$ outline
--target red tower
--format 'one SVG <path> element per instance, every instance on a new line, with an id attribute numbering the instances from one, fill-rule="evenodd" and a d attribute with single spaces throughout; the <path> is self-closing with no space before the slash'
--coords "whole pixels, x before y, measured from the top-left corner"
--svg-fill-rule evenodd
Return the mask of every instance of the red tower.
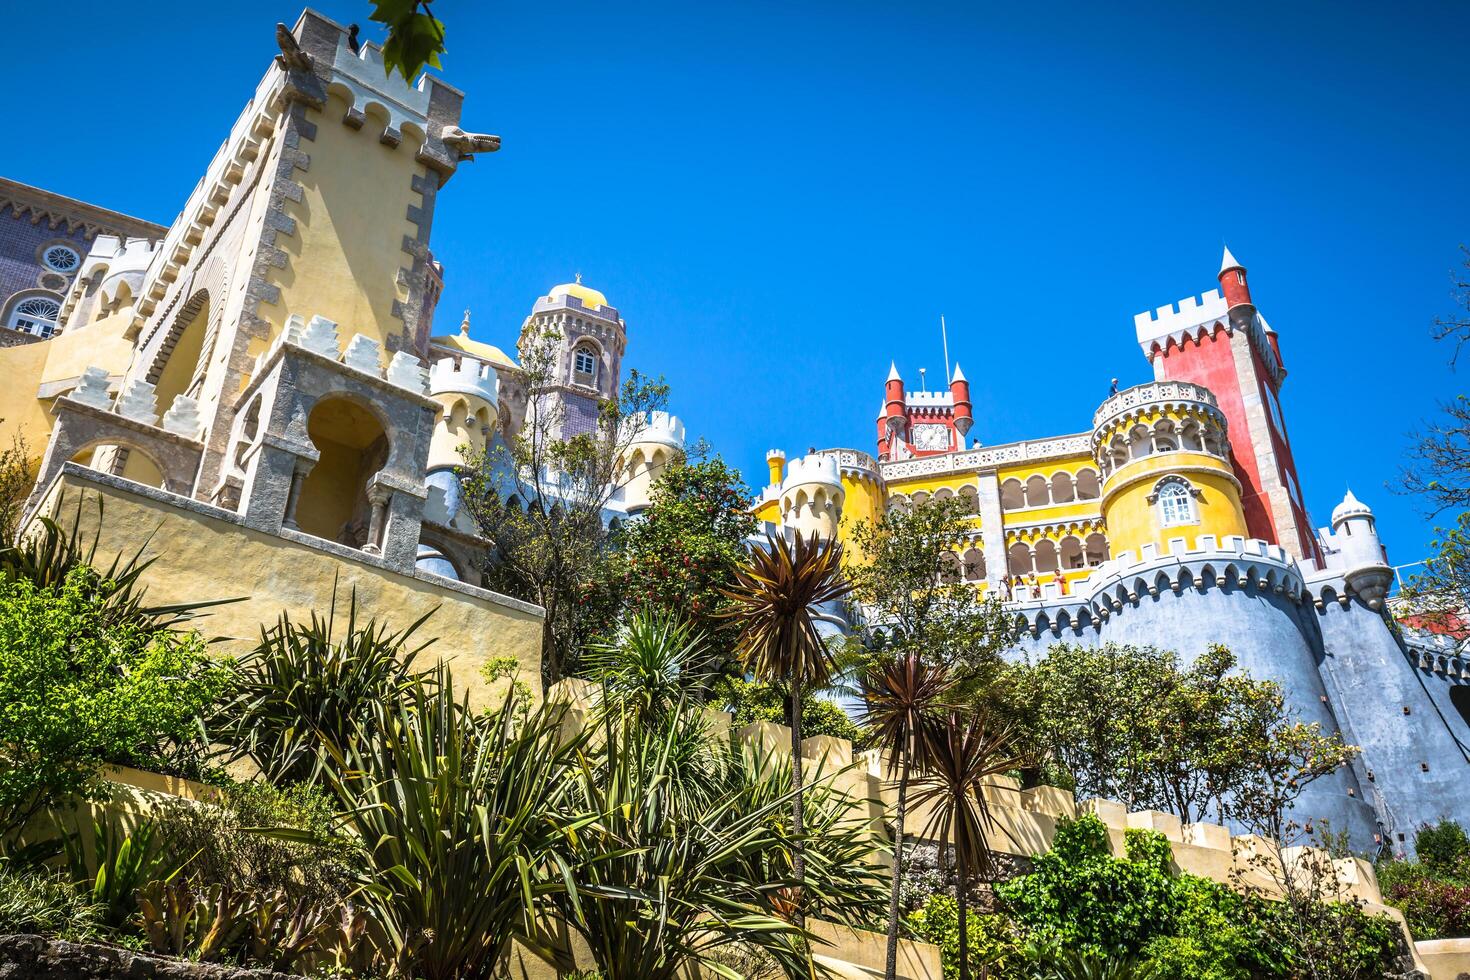
<path id="1" fill-rule="evenodd" d="M 963 447 L 965 434 L 970 430 L 973 420 L 968 382 L 957 365 L 947 391 L 907 392 L 894 363 L 885 384 L 885 401 L 877 421 L 879 458 L 887 460 L 927 456 L 953 451 Z"/>
<path id="2" fill-rule="evenodd" d="M 1253 304 L 1246 270 L 1226 248 L 1218 276 L 1221 289 L 1180 301 L 1177 311 L 1172 305 L 1135 317 L 1138 341 L 1154 367 L 1156 380 L 1178 380 L 1202 385 L 1214 393 L 1227 419 L 1234 471 L 1241 484 L 1241 500 L 1250 534 L 1277 543 L 1298 558 L 1321 559 L 1304 504 L 1278 395 L 1286 375 L 1276 335 Z"/>

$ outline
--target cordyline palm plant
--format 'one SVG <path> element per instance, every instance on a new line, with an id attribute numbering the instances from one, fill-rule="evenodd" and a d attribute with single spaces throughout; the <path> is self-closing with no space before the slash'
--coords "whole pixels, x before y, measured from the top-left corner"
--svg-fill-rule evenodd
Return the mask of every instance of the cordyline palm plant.
<path id="1" fill-rule="evenodd" d="M 581 741 L 562 737 L 562 707 L 542 705 L 516 720 L 510 694 L 501 710 L 491 715 L 472 714 L 467 701 L 456 702 L 449 670 L 441 663 L 432 682 L 417 678 L 398 701 L 377 707 L 371 737 L 356 738 L 325 775 L 345 813 L 344 828 L 364 843 L 361 894 L 383 935 L 383 959 L 392 974 L 434 980 L 477 980 L 491 976 L 515 937 L 535 948 L 534 920 L 552 894 L 575 887 L 555 848 L 574 824 L 563 818 L 567 771 Z"/>
<path id="2" fill-rule="evenodd" d="M 1018 768 L 1024 760 L 1011 749 L 1012 733 L 1003 726 L 993 725 L 984 711 L 970 714 L 952 710 L 939 717 L 925 717 L 920 726 L 921 771 L 914 800 L 916 806 L 930 806 L 931 816 L 923 834 L 943 847 L 952 844 L 958 871 L 957 899 L 960 980 L 970 980 L 967 931 L 968 893 L 972 873 L 978 873 L 982 879 L 993 880 L 997 868 L 989 844 L 989 836 L 997 827 L 982 786 L 987 780 Z"/>
<path id="3" fill-rule="evenodd" d="M 374 620 L 359 624 L 355 592 L 350 601 L 345 633 L 337 637 L 335 608 L 323 620 L 313 611 L 309 624 L 301 624 L 283 614 L 274 626 L 263 630 L 259 644 L 239 660 L 231 693 L 214 715 L 215 736 L 231 746 L 236 757 L 249 757 L 272 783 L 315 781 L 331 753 L 344 754 L 354 738 L 371 735 L 378 705 L 393 704 L 416 683 L 433 683 L 433 674 L 414 671 L 413 660 L 429 644 L 409 645 L 428 614 L 396 633 Z"/>
<path id="4" fill-rule="evenodd" d="M 759 679 L 784 684 L 789 692 L 792 739 L 792 836 L 796 843 L 794 874 L 799 892 L 804 876 L 801 729 L 801 699 L 804 688 L 826 685 L 833 675 L 834 663 L 815 627 L 822 605 L 844 598 L 852 588 L 841 573 L 841 545 L 834 539 L 820 539 L 814 532 L 808 539 L 796 535 L 792 543 L 783 535 L 769 535 L 766 546 L 753 549 L 746 563 L 735 572 L 735 587 L 723 591 L 732 604 L 723 615 L 741 622 L 738 650 L 745 667 Z"/>
<path id="5" fill-rule="evenodd" d="M 687 761 L 678 760 L 690 730 L 704 736 L 698 714 L 680 704 L 652 726 L 628 713 L 612 721 L 604 750 L 581 760 L 577 803 L 591 815 L 569 838 L 579 888 L 561 897 L 567 919 L 585 938 L 602 976 L 609 980 L 671 980 L 695 969 L 735 979 L 738 975 L 721 962 L 722 954 L 738 947 L 761 949 L 794 976 L 811 972 L 805 946 L 810 937 L 785 915 L 793 885 L 792 840 L 781 818 L 795 795 L 783 771 L 758 748 L 723 747 L 702 736 L 705 758 L 699 786 L 685 786 Z M 819 782 L 807 796 L 809 817 L 821 837 L 811 836 L 812 860 L 806 888 L 813 907 L 857 917 L 878 903 L 882 887 L 868 860 L 874 847 L 858 822 L 848 818 L 851 804 Z"/>
<path id="6" fill-rule="evenodd" d="M 860 691 L 864 704 L 863 722 L 869 727 L 874 743 L 887 749 L 889 779 L 897 775 L 896 826 L 893 844 L 893 870 L 890 888 L 885 976 L 889 980 L 896 978 L 897 963 L 900 890 L 903 868 L 903 851 L 908 789 L 912 770 L 919 753 L 919 741 L 924 720 L 936 712 L 951 708 L 947 702 L 956 685 L 941 665 L 927 664 L 917 651 L 907 651 L 895 657 L 871 664 L 860 675 Z"/>

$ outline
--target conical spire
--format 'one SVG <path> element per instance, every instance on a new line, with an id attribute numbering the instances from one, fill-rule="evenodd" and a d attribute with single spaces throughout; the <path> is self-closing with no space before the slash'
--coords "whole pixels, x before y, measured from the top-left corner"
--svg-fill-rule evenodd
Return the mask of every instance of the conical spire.
<path id="1" fill-rule="evenodd" d="M 901 377 L 896 367 L 896 361 L 891 361 L 890 371 L 886 380 L 889 381 L 901 380 Z"/>
<path id="2" fill-rule="evenodd" d="M 1234 258 L 1227 245 L 1223 250 L 1222 264 L 1220 269 L 1220 273 L 1233 269 L 1241 269 L 1245 268 Z"/>
<path id="3" fill-rule="evenodd" d="M 967 380 L 962 371 L 958 362 L 956 362 L 951 378 L 951 383 L 958 382 L 966 382 Z"/>

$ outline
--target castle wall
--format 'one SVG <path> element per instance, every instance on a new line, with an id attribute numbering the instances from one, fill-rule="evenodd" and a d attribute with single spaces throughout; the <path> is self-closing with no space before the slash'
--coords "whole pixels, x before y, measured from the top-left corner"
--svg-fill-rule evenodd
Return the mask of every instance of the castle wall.
<path id="1" fill-rule="evenodd" d="M 404 240 L 418 237 L 420 228 L 408 216 L 424 211 L 424 196 L 419 190 L 429 178 L 427 168 L 415 159 L 420 139 L 404 132 L 402 146 L 386 145 L 377 138 L 382 126 L 354 129 L 341 123 L 352 103 L 334 86 L 323 110 L 308 109 L 304 117 L 312 124 L 299 149 L 310 157 L 310 166 L 294 174 L 301 189 L 300 199 L 285 201 L 284 214 L 294 220 L 294 234 L 276 239 L 290 259 L 268 278 L 281 289 L 277 301 L 261 304 L 261 310 L 278 332 L 290 313 L 324 316 L 340 324 L 345 337 L 359 332 L 379 342 L 390 353 L 413 346 L 400 315 L 400 304 L 408 298 L 407 282 L 413 256 L 404 250 Z"/>
<path id="2" fill-rule="evenodd" d="M 1321 656 L 1316 625 L 1291 596 L 1251 586 L 1210 586 L 1203 591 L 1184 587 L 1179 594 L 1161 590 L 1156 598 L 1143 594 L 1109 618 L 1100 630 L 1100 639 L 1117 643 L 1159 646 L 1177 651 L 1185 664 L 1191 663 L 1213 644 L 1223 644 L 1236 656 L 1240 668 L 1258 680 L 1272 680 L 1281 686 L 1288 705 L 1302 721 L 1319 723 L 1325 732 L 1339 731 L 1339 723 L 1326 699 L 1328 693 L 1318 666 Z M 1305 787 L 1293 817 L 1298 821 L 1329 819 L 1335 830 L 1349 830 L 1355 849 L 1372 850 L 1377 820 L 1353 771 L 1344 768 Z"/>
<path id="3" fill-rule="evenodd" d="M 1372 770 L 1373 778 L 1364 787 L 1383 814 L 1392 848 L 1412 853 L 1413 832 L 1422 824 L 1470 814 L 1470 781 L 1464 749 L 1456 742 L 1451 725 L 1458 729 L 1462 741 L 1470 734 L 1459 715 L 1445 715 L 1426 688 L 1438 678 L 1423 675 L 1404 652 L 1380 615 L 1354 599 L 1346 607 L 1326 597 L 1317 616 L 1326 653 L 1323 671 L 1346 738 L 1364 749 L 1359 769 Z"/>
<path id="4" fill-rule="evenodd" d="M 132 554 L 146 541 L 145 558 L 156 558 L 144 576 L 150 602 L 166 603 L 244 597 L 243 601 L 212 608 L 198 626 L 205 635 L 226 637 L 219 650 L 237 653 L 257 643 L 262 625 L 271 625 L 283 610 L 303 620 L 313 611 L 326 615 L 335 597 L 339 614 L 355 592 L 361 614 L 400 629 L 432 610 L 419 639 L 437 638 L 420 658 L 425 665 L 440 657 L 449 661 L 458 687 L 479 707 L 495 703 L 505 682 L 491 686 L 480 675 L 481 665 L 496 657 L 513 656 L 525 678 L 539 678 L 543 611 L 539 607 L 484 590 L 428 575 L 410 576 L 390 570 L 383 560 L 297 532 L 268 533 L 249 528 L 238 514 L 71 465 L 64 469 L 40 506 L 40 513 L 57 518 L 67 528 L 79 524 L 86 540 L 98 531 L 99 501 L 102 507 L 99 555 Z"/>

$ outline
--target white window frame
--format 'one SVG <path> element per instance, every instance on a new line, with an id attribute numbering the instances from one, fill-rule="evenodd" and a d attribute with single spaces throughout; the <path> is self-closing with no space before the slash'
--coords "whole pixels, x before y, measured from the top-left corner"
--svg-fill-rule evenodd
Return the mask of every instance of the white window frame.
<path id="1" fill-rule="evenodd" d="M 1179 476 L 1171 475 L 1163 478 L 1156 483 L 1148 501 L 1157 508 L 1158 524 L 1162 528 L 1191 526 L 1200 524 L 1198 510 L 1195 502 L 1199 492 L 1189 481 Z"/>
<path id="2" fill-rule="evenodd" d="M 6 322 L 10 329 L 40 337 L 44 339 L 56 335 L 61 306 L 59 301 L 47 296 L 28 296 L 16 302 Z M 25 306 L 37 303 L 43 303 L 55 309 L 50 317 L 43 317 L 34 312 L 27 312 Z"/>
<path id="3" fill-rule="evenodd" d="M 590 346 L 580 346 L 574 350 L 574 371 L 578 374 L 587 375 L 595 379 L 597 374 L 597 356 Z M 582 365 L 584 357 L 589 367 L 584 369 Z"/>

